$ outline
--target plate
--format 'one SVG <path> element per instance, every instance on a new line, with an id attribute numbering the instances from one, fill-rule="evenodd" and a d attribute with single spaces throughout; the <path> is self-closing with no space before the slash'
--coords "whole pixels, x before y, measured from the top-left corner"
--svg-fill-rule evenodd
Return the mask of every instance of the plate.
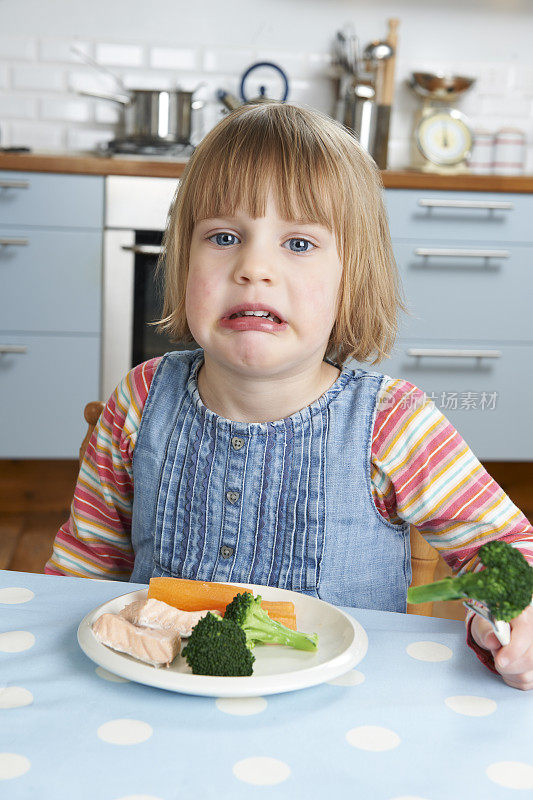
<path id="1" fill-rule="evenodd" d="M 92 624 L 102 613 L 117 613 L 133 601 L 147 599 L 148 589 L 138 590 L 118 597 L 96 608 L 84 617 L 78 628 L 78 641 L 81 648 L 92 661 L 111 672 L 132 681 L 180 693 L 218 697 L 248 697 L 287 692 L 317 685 L 335 678 L 347 672 L 363 659 L 368 649 L 368 637 L 360 623 L 327 602 L 295 592 L 279 588 L 249 584 L 232 584 L 239 588 L 248 588 L 268 601 L 290 601 L 294 603 L 298 629 L 307 633 L 318 633 L 319 641 L 316 652 L 298 651 L 285 646 L 257 645 L 254 649 L 255 660 L 253 676 L 231 677 L 193 675 L 184 658 L 179 655 L 168 668 L 151 666 L 124 654 L 119 653 L 98 642 L 91 629 Z"/>

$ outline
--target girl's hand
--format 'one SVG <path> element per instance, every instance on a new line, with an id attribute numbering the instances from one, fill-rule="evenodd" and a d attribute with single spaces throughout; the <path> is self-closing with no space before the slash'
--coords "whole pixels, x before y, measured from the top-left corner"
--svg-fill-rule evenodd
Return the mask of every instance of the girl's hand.
<path id="1" fill-rule="evenodd" d="M 528 606 L 519 616 L 510 621 L 511 633 L 511 639 L 508 645 L 502 646 L 495 635 L 489 622 L 476 614 L 471 624 L 471 634 L 476 643 L 481 647 L 491 652 L 494 658 L 495 667 L 502 677 L 505 683 L 514 688 L 525 690 L 533 689 L 533 606 Z"/>

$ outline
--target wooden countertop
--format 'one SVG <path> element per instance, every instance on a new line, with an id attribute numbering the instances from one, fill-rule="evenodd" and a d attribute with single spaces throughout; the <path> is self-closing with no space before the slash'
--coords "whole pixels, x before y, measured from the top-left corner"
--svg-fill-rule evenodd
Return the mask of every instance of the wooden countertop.
<path id="1" fill-rule="evenodd" d="M 150 160 L 146 159 L 97 156 L 90 153 L 75 154 L 53 153 L 0 153 L 0 170 L 101 175 L 121 175 L 178 178 L 182 175 L 187 161 Z M 384 170 L 382 175 L 385 188 L 415 188 L 440 190 L 525 193 L 533 193 L 533 175 L 511 176 L 462 174 L 458 175 L 441 175 L 424 173 L 412 170 Z"/>

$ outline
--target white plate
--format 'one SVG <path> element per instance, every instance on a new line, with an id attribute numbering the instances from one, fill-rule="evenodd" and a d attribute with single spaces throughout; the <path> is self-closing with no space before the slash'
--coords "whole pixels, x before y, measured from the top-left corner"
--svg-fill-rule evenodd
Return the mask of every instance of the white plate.
<path id="1" fill-rule="evenodd" d="M 267 601 L 293 601 L 295 608 L 298 630 L 308 633 L 318 633 L 319 639 L 317 652 L 305 652 L 282 646 L 257 645 L 254 649 L 255 658 L 253 675 L 244 677 L 224 677 L 193 675 L 184 658 L 179 655 L 168 668 L 158 668 L 141 662 L 127 655 L 116 652 L 96 640 L 91 628 L 93 622 L 103 613 L 118 613 L 128 603 L 147 598 L 147 589 L 135 591 L 116 598 L 98 607 L 85 616 L 78 628 L 78 641 L 82 649 L 90 659 L 111 672 L 133 681 L 181 693 L 219 697 L 242 697 L 281 693 L 320 684 L 347 672 L 363 659 L 368 649 L 368 639 L 364 628 L 354 619 L 328 603 L 299 593 L 273 587 L 244 584 L 233 584 L 238 587 L 247 587 Z"/>

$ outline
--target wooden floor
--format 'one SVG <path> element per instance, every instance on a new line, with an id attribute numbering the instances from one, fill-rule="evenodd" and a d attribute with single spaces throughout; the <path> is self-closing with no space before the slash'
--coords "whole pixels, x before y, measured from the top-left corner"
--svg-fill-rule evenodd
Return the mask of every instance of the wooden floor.
<path id="1" fill-rule="evenodd" d="M 78 462 L 73 460 L 36 461 L 0 460 L 0 569 L 41 573 L 51 552 L 54 537 L 61 524 L 68 519 L 70 506 L 78 471 Z M 515 463 L 491 462 L 484 465 L 488 471 L 529 519 L 533 520 L 533 463 Z M 435 603 L 434 615 L 452 619 L 463 619 L 464 611 L 460 601 L 445 603 Z M 450 574 L 450 570 L 441 558 L 437 571 L 437 579 Z"/>

